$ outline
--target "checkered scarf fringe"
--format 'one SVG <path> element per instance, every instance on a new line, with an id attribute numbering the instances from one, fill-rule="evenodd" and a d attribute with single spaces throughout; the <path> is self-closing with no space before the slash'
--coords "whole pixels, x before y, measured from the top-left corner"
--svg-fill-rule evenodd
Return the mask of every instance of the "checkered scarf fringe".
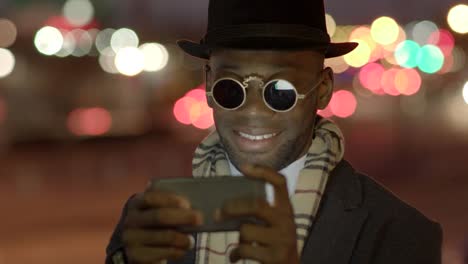
<path id="1" fill-rule="evenodd" d="M 291 198 L 296 225 L 298 254 L 301 255 L 302 250 L 304 243 L 319 207 L 320 201 L 325 189 L 329 174 L 342 159 L 344 154 L 344 141 L 342 133 L 334 123 L 327 119 L 321 117 L 318 121 L 315 127 L 315 137 L 311 146 L 308 151 L 304 167 L 300 172 L 295 192 Z M 230 169 L 226 153 L 223 148 L 217 132 L 215 130 L 202 141 L 196 149 L 192 163 L 193 177 L 213 177 L 230 174 Z M 196 258 L 196 264 L 207 264 L 230 263 L 229 258 L 230 251 L 238 245 L 239 237 L 239 232 L 220 232 L 216 233 L 201 233 L 197 235 Z M 245 260 L 244 263 L 256 263 L 255 261 Z"/>

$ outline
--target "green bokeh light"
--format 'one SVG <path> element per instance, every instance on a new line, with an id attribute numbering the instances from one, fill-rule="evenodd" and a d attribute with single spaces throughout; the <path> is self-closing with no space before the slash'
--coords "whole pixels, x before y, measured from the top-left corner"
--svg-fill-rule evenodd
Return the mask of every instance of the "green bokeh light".
<path id="1" fill-rule="evenodd" d="M 420 70 L 426 73 L 431 74 L 435 73 L 440 70 L 443 66 L 444 62 L 444 56 L 441 50 L 437 46 L 431 45 L 424 45 L 420 50 L 417 57 L 417 63 Z"/>
<path id="2" fill-rule="evenodd" d="M 401 42 L 397 47 L 395 51 L 395 56 L 396 60 L 400 66 L 407 68 L 414 68 L 419 65 L 418 64 L 418 55 L 420 51 L 421 48 L 420 48 L 419 44 L 414 41 L 410 40 L 406 40 L 406 41 Z"/>

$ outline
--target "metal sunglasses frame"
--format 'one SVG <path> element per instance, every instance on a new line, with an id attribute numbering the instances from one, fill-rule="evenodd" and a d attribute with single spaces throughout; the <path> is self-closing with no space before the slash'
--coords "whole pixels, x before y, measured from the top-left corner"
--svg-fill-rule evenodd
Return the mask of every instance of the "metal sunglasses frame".
<path id="1" fill-rule="evenodd" d="M 307 93 L 303 94 L 299 94 L 295 86 L 290 82 L 284 79 L 275 79 L 268 81 L 265 85 L 265 83 L 261 77 L 253 75 L 248 75 L 250 76 L 245 77 L 242 83 L 238 80 L 233 78 L 228 77 L 217 79 L 211 87 L 211 90 L 206 92 L 206 95 L 212 97 L 218 106 L 226 110 L 236 110 L 244 105 L 247 97 L 246 92 L 247 87 L 248 89 L 248 83 L 254 80 L 259 81 L 262 88 L 262 94 L 263 100 L 266 106 L 272 110 L 276 112 L 287 112 L 292 110 L 300 99 L 304 99 L 321 84 L 321 81 L 314 85 Z M 271 82 L 282 81 L 289 83 L 294 89 L 295 95 L 295 101 L 293 105 L 289 108 L 285 110 L 280 110 L 276 109 L 269 105 L 265 98 L 265 89 Z M 219 82 L 226 80 L 231 80 L 235 82 L 242 88 L 243 92 L 243 99 L 242 103 L 238 106 L 234 108 L 227 108 L 221 105 L 216 99 L 213 95 L 213 89 Z"/>

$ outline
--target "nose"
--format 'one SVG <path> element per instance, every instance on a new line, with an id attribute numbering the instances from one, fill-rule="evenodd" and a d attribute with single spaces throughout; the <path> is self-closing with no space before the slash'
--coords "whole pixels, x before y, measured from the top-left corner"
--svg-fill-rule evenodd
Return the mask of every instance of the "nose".
<path id="1" fill-rule="evenodd" d="M 270 116 L 275 113 L 264 103 L 263 97 L 261 83 L 257 82 L 250 82 L 246 90 L 246 100 L 243 106 L 239 110 L 243 111 L 246 115 L 253 116 Z"/>

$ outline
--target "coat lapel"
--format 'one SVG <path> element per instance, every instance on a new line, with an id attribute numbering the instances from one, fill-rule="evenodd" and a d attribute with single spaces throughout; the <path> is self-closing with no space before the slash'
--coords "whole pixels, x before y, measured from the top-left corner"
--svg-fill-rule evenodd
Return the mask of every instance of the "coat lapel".
<path id="1" fill-rule="evenodd" d="M 339 163 L 330 176 L 328 185 L 322 200 L 322 204 L 314 223 L 309 232 L 308 238 L 305 244 L 301 260 L 302 263 L 332 264 L 342 264 L 349 263 L 355 243 L 356 243 L 363 224 L 367 218 L 368 213 L 366 209 L 361 208 L 362 198 L 362 189 L 360 181 L 351 166 L 345 160 Z"/>

